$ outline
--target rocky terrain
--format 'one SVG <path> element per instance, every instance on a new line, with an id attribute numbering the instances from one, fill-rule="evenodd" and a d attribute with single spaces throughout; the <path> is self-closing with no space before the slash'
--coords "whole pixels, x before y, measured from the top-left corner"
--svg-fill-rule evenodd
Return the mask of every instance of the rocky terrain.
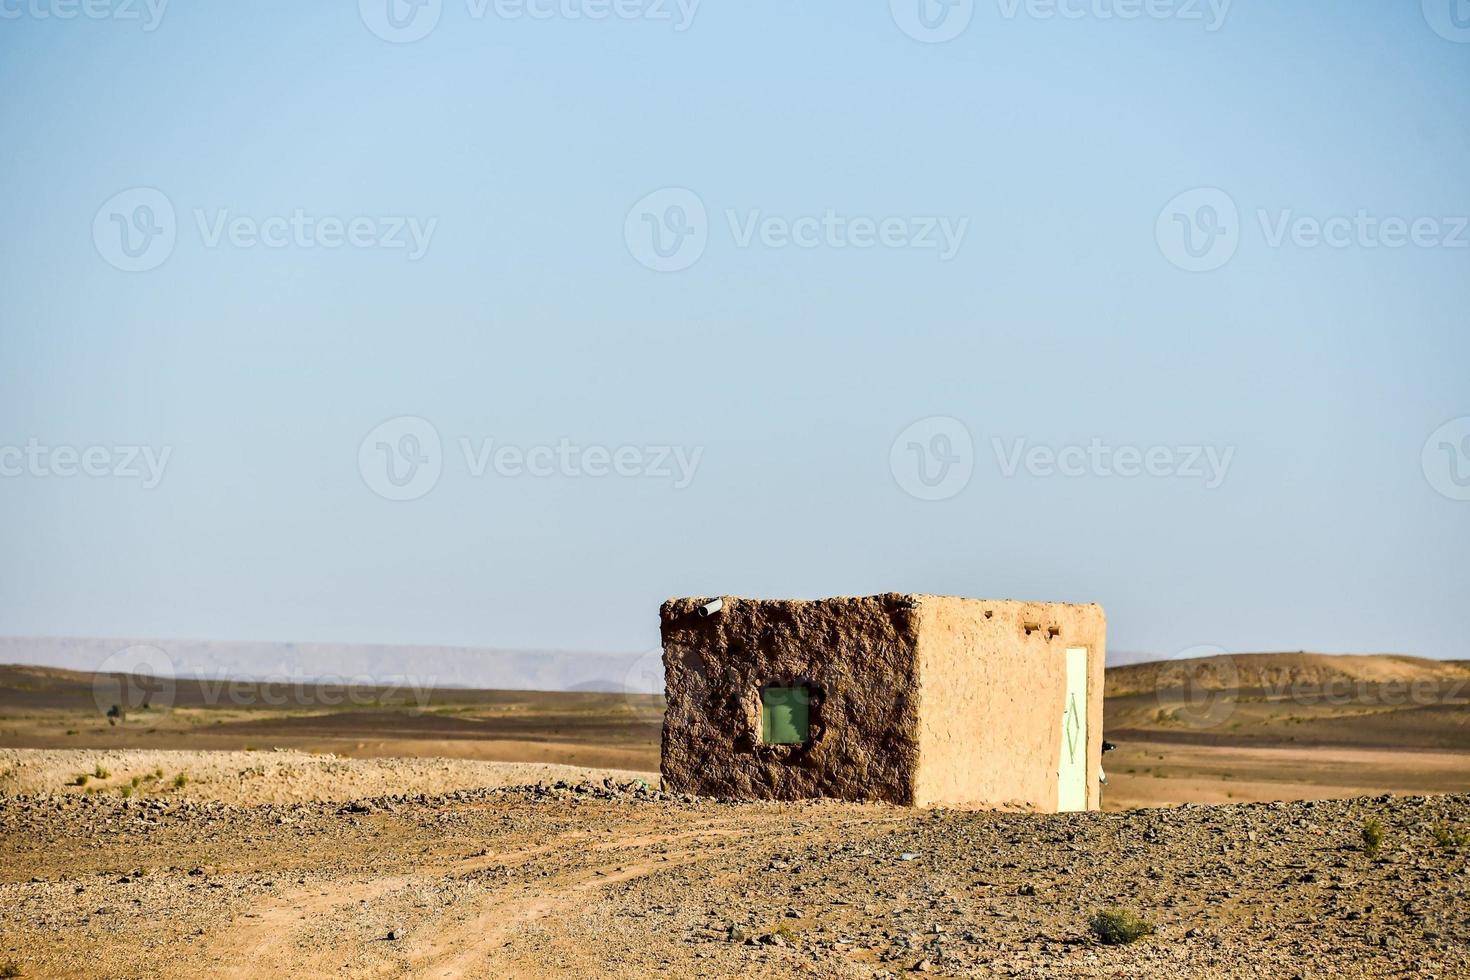
<path id="1" fill-rule="evenodd" d="M 530 762 L 504 763 L 437 758 L 389 758 L 351 759 L 287 750 L 253 752 L 158 750 L 41 750 L 0 748 L 0 792 L 23 795 L 52 792 L 86 796 L 99 794 L 246 805 L 299 801 L 342 801 L 399 792 L 410 785 L 418 793 L 442 793 L 461 789 L 612 778 L 624 782 L 641 779 L 657 782 L 658 774 L 610 769 L 596 769 Z"/>
<path id="2" fill-rule="evenodd" d="M 891 976 L 1150 977 L 1470 977 L 1470 796 L 1373 797 L 1321 802 L 1240 804 L 1061 815 L 909 810 L 881 805 L 729 803 L 667 795 L 639 780 L 607 777 L 339 799 L 218 802 L 167 787 L 139 795 L 23 790 L 0 795 L 0 963 L 30 977 L 466 976 Z M 1103 946 L 1089 928 L 1089 918 L 1109 905 L 1125 907 L 1151 923 L 1155 932 L 1129 945 Z M 1364 826 L 1382 832 L 1376 851 L 1364 844 Z"/>

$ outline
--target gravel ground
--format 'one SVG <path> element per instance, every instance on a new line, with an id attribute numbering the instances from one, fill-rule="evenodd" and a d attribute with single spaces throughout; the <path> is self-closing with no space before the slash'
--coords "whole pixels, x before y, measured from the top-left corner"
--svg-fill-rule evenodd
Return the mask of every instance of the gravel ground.
<path id="1" fill-rule="evenodd" d="M 184 798 L 36 793 L 0 795 L 0 964 L 12 959 L 25 976 L 109 977 L 260 976 L 737 976 L 865 977 L 894 975 L 1065 977 L 1470 977 L 1469 846 L 1435 838 L 1470 831 L 1470 796 L 1394 797 L 1050 815 L 912 810 L 833 803 L 726 803 L 665 795 L 637 781 L 608 777 L 596 782 L 487 787 L 337 801 L 229 803 Z M 1089 932 L 1089 917 L 1113 904 L 1137 911 L 1156 931 L 1131 945 L 1104 946 Z M 1384 841 L 1376 854 L 1365 853 L 1360 833 L 1368 820 L 1381 821 Z"/>

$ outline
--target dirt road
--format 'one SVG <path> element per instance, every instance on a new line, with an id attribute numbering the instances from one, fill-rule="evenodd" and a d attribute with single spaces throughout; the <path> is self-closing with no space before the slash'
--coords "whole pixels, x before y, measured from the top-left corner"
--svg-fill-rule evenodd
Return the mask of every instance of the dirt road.
<path id="1" fill-rule="evenodd" d="M 1470 976 L 1470 907 L 1465 848 L 1437 841 L 1435 831 L 1470 831 L 1470 795 L 1237 805 L 1053 816 L 902 809 L 842 804 L 734 804 L 669 798 L 634 783 L 555 788 L 489 788 L 358 801 L 229 804 L 158 795 L 143 799 L 109 795 L 0 795 L 0 963 L 12 959 L 27 977 L 725 976 L 778 973 L 817 977 L 862 977 L 915 971 L 954 976 L 1109 977 Z M 1091 913 L 1113 903 L 1134 909 L 1156 925 L 1157 933 L 1130 946 L 1102 947 L 1087 932 Z M 1365 854 L 1359 832 L 1369 817 L 1385 826 L 1381 852 Z"/>

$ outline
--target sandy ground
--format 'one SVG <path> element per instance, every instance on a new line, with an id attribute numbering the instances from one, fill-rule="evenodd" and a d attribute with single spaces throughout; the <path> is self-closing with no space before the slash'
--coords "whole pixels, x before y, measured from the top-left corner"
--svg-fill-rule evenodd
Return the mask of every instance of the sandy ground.
<path id="1" fill-rule="evenodd" d="M 1470 977 L 1470 847 L 1436 841 L 1435 830 L 1470 833 L 1470 796 L 1375 798 L 1310 803 L 1229 805 L 1061 815 L 909 810 L 878 805 L 726 803 L 670 797 L 605 775 L 595 784 L 505 788 L 528 769 L 456 762 L 315 759 L 289 754 L 223 758 L 154 752 L 111 758 L 113 773 L 156 767 L 199 774 L 184 787 L 87 793 L 15 790 L 86 766 L 95 753 L 19 752 L 4 756 L 19 772 L 0 799 L 0 960 L 34 977 L 739 976 L 859 977 L 922 973 L 944 976 L 1111 977 Z M 1156 933 L 1129 946 L 1100 946 L 1086 924 L 1096 910 L 1117 903 L 1153 922 Z M 298 802 L 281 802 L 238 776 L 243 764 L 279 766 Z M 397 783 L 396 794 L 341 803 L 342 788 L 383 782 Z M 1365 854 L 1359 834 L 1370 817 L 1385 827 L 1381 852 Z M 438 788 L 476 774 L 485 788 L 428 792 L 416 779 Z"/>
<path id="2" fill-rule="evenodd" d="M 1326 746 L 1260 748 L 1248 746 L 1188 744 L 1138 741 L 1121 743 L 1103 759 L 1108 778 L 1103 801 L 1105 809 L 1197 803 L 1218 803 L 1339 798 L 1381 794 L 1470 793 L 1470 746 L 1460 752 Z"/>

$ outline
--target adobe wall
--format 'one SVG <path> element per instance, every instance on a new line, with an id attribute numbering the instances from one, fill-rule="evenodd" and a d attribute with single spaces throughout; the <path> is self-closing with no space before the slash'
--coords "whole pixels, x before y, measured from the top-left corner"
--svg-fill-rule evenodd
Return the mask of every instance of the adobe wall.
<path id="1" fill-rule="evenodd" d="M 1104 676 L 1105 619 L 1100 606 L 920 596 L 918 653 L 920 680 L 919 762 L 914 802 L 918 804 L 1009 806 L 1054 811 L 1057 805 L 1057 774 L 1065 693 L 1065 649 L 1078 646 L 1088 647 L 1087 807 L 1094 810 L 1099 805 Z M 1026 624 L 1037 627 L 1028 636 Z"/>
<path id="2" fill-rule="evenodd" d="M 911 803 L 919 753 L 917 738 L 919 683 L 916 656 L 918 618 L 912 596 L 891 595 L 802 601 L 723 599 L 724 609 L 706 620 L 695 615 L 703 599 L 672 599 L 660 607 L 667 703 L 663 732 L 662 775 L 669 790 L 720 797 L 790 799 L 817 797 Z M 760 745 L 760 690 L 762 685 L 811 685 L 823 695 L 812 711 L 812 740 L 808 746 Z"/>

